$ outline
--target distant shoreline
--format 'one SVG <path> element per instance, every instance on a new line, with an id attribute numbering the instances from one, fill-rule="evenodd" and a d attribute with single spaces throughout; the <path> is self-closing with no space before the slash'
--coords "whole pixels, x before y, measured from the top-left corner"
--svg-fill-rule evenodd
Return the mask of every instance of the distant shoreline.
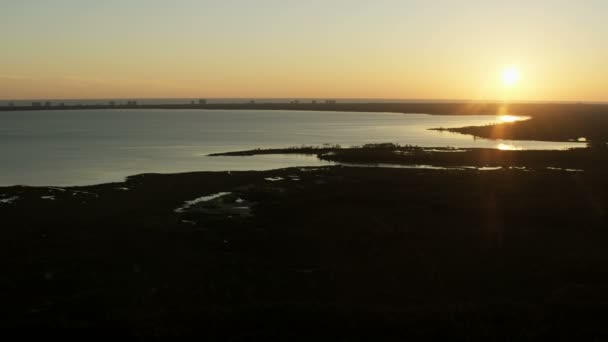
<path id="1" fill-rule="evenodd" d="M 493 103 L 457 102 L 443 102 L 381 103 L 377 102 L 361 103 L 352 102 L 322 103 L 230 103 L 184 104 L 140 104 L 135 101 L 131 104 L 120 103 L 110 104 L 67 104 L 59 102 L 46 102 L 32 101 L 38 105 L 25 106 L 21 105 L 5 106 L 0 106 L 0 111 L 42 111 L 65 110 L 112 109 L 168 109 L 172 110 L 187 109 L 232 110 L 290 110 L 313 111 L 343 111 L 368 112 L 421 113 L 435 115 L 492 115 L 503 114 L 537 116 L 548 114 L 565 114 L 570 112 L 583 113 L 601 113 L 608 114 L 608 104 L 592 104 L 574 103 L 562 104 L 548 103 L 544 104 L 534 103 L 528 103 L 506 104 L 497 102 Z"/>
<path id="2" fill-rule="evenodd" d="M 441 115 L 509 115 L 530 116 L 531 120 L 487 126 L 464 127 L 449 130 L 451 131 L 489 139 L 553 141 L 569 142 L 574 141 L 587 141 L 598 147 L 606 148 L 608 140 L 608 104 L 515 104 L 493 103 L 336 103 L 332 101 L 321 103 L 303 103 L 299 102 L 285 103 L 228 103 L 218 104 L 210 103 L 188 104 L 139 104 L 133 100 L 129 104 L 83 105 L 59 105 L 47 102 L 29 106 L 0 106 L 0 112 L 79 110 L 143 110 L 148 109 L 183 110 L 270 110 L 349 112 L 369 112 Z"/>

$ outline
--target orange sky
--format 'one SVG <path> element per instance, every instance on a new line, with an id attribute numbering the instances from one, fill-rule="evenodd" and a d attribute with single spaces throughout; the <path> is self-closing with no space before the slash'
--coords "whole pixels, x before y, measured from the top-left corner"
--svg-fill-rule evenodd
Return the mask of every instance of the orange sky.
<path id="1" fill-rule="evenodd" d="M 0 99 L 55 98 L 226 98 L 374 98 L 557 101 L 608 101 L 608 43 L 608 28 L 604 16 L 608 11 L 608 2 L 591 0 L 580 4 L 569 1 L 496 1 L 414 1 L 392 0 L 312 1 L 242 0 L 206 1 L 183 0 L 174 2 L 133 0 L 127 1 L 57 0 L 51 5 L 31 0 L 9 1 L 0 15 L 0 39 L 3 43 L 0 59 Z M 521 73 L 521 81 L 514 87 L 506 87 L 501 76 L 504 69 L 513 64 Z"/>

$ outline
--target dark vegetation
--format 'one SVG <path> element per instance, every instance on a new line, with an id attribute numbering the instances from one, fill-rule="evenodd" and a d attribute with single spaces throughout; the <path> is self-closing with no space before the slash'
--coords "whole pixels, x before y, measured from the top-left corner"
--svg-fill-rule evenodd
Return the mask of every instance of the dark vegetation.
<path id="1" fill-rule="evenodd" d="M 19 197 L 11 203 L 0 203 L 2 235 L 0 287 L 4 334 L 90 336 L 125 335 L 142 338 L 200 335 L 216 340 L 404 340 L 408 339 L 508 341 L 519 340 L 603 340 L 608 338 L 608 259 L 607 246 L 608 175 L 605 168 L 573 173 L 552 170 L 446 171 L 331 167 L 318 169 L 289 169 L 263 172 L 201 173 L 131 176 L 126 183 L 62 189 L 18 187 L 0 188 L 0 199 Z M 220 192 L 230 192 L 252 205 L 252 216 L 212 215 L 206 212 L 174 212 L 188 200 Z M 281 181 L 267 181 L 267 177 L 283 177 Z"/>
<path id="2" fill-rule="evenodd" d="M 225 155 L 304 153 L 335 162 L 362 164 L 426 164 L 446 166 L 503 166 L 499 171 L 432 170 L 332 167 L 276 170 L 264 172 L 214 172 L 162 175 L 149 174 L 129 177 L 126 182 L 74 188 L 0 187 L 0 260 L 1 326 L 5 334 L 98 338 L 120 335 L 143 339 L 195 335 L 214 340 L 448 340 L 453 341 L 608 340 L 608 301 L 608 169 L 607 150 L 598 148 L 557 151 L 504 151 L 485 149 L 433 149 L 391 144 L 374 144 L 345 149 L 338 146 L 303 146 L 299 148 L 234 152 Z M 606 106 L 574 105 L 515 105 L 507 113 L 532 116 L 532 120 L 508 125 L 465 129 L 478 136 L 553 140 L 589 138 L 594 146 L 601 146 L 606 133 Z M 318 105 L 280 105 L 170 106 L 166 108 L 273 109 L 421 112 L 435 114 L 502 114 L 500 105 L 482 104 L 327 104 Z M 221 192 L 231 192 L 224 197 L 186 208 L 186 202 Z"/>
<path id="3" fill-rule="evenodd" d="M 350 164 L 365 164 L 428 165 L 452 167 L 472 166 L 479 167 L 522 167 L 534 169 L 543 168 L 583 169 L 587 170 L 598 169 L 605 169 L 608 165 L 608 151 L 604 149 L 581 148 L 568 150 L 524 150 L 516 151 L 492 149 L 476 149 L 426 148 L 388 143 L 370 144 L 345 148 L 338 146 L 305 146 L 280 149 L 260 149 L 214 154 L 210 156 L 249 156 L 265 154 L 300 154 L 315 155 L 322 160 Z"/>
<path id="4" fill-rule="evenodd" d="M 478 137 L 492 139 L 527 140 L 554 141 L 576 141 L 582 138 L 587 141 L 589 147 L 594 148 L 606 149 L 608 146 L 608 115 L 599 115 L 589 117 L 579 118 L 570 116 L 533 118 L 531 120 L 481 126 L 472 126 L 457 128 L 440 128 L 434 130 L 439 130 L 471 135 Z"/>
<path id="5" fill-rule="evenodd" d="M 322 103 L 255 103 L 163 105 L 82 105 L 39 107 L 26 107 L 22 106 L 6 107 L 0 107 L 0 111 L 45 110 L 120 109 L 199 109 L 268 110 L 305 110 L 328 111 L 377 112 L 420 113 L 443 115 L 492 115 L 503 114 L 529 116 L 533 119 L 527 121 L 493 126 L 449 129 L 450 131 L 473 135 L 486 138 L 518 140 L 567 141 L 578 139 L 582 137 L 587 138 L 592 146 L 605 148 L 608 141 L 608 104 L 536 104 L 524 103 L 514 104 L 469 102 L 471 103 L 334 103 L 330 104 Z"/>

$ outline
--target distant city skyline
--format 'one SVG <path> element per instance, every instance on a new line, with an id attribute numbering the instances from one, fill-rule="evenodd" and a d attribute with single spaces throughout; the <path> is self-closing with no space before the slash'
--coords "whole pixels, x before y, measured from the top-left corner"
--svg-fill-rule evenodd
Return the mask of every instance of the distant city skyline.
<path id="1" fill-rule="evenodd" d="M 55 99 L 249 98 L 322 99 L 398 99 L 510 101 L 608 102 L 608 24 L 605 20 L 608 2 L 597 0 L 578 2 L 557 0 L 521 1 L 488 1 L 320 0 L 301 1 L 191 0 L 122 0 L 57 0 L 52 2 L 29 0 L 7 0 L 0 15 L 0 39 L 3 43 L 0 59 L 0 100 Z"/>

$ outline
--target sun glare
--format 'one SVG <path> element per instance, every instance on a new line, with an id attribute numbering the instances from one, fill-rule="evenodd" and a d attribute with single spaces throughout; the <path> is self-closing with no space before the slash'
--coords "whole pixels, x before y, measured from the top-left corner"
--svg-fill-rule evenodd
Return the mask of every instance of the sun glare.
<path id="1" fill-rule="evenodd" d="M 520 71 L 514 66 L 509 66 L 503 70 L 502 77 L 504 85 L 508 87 L 513 87 L 517 85 L 521 77 Z"/>
<path id="2" fill-rule="evenodd" d="M 524 149 L 511 144 L 499 143 L 496 148 L 503 151 L 515 151 L 522 150 Z"/>
<path id="3" fill-rule="evenodd" d="M 500 123 L 511 123 L 513 122 L 525 120 L 526 119 L 521 117 L 510 115 L 503 115 L 499 116 Z"/>

